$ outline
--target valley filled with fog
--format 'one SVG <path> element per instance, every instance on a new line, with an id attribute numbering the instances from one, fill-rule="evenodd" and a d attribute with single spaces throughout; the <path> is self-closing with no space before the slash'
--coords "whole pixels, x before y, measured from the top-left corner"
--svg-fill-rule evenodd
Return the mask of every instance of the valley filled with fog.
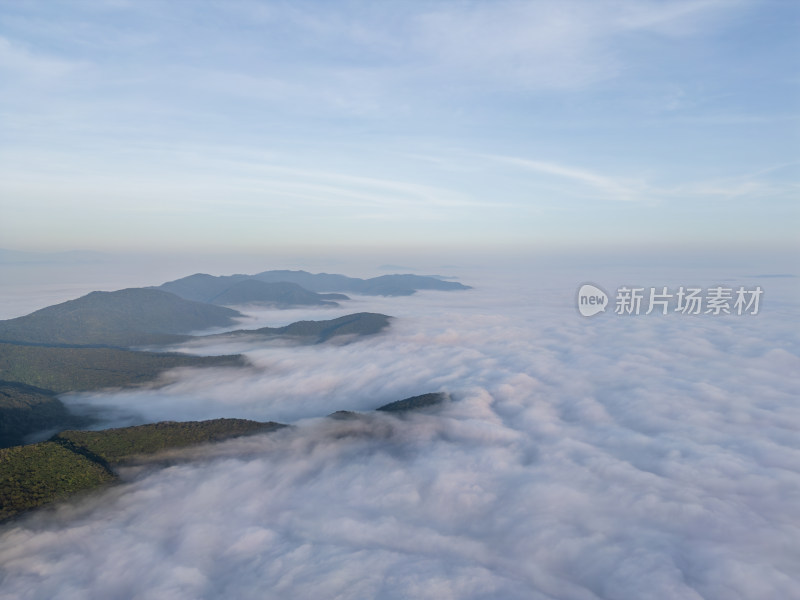
<path id="1" fill-rule="evenodd" d="M 4 569 L 0 598 L 436 598 L 791 598 L 800 594 L 800 530 L 800 406 L 800 339 L 789 323 L 797 318 L 796 277 L 756 278 L 750 270 L 627 269 L 624 273 L 555 269 L 452 272 L 472 290 L 453 292 L 422 291 L 404 298 L 355 296 L 340 307 L 281 310 L 241 306 L 247 328 L 278 326 L 302 319 L 328 319 L 363 310 L 394 316 L 389 329 L 375 336 L 315 345 L 237 341 L 196 342 L 170 348 L 196 354 L 244 354 L 252 365 L 246 368 L 180 369 L 166 373 L 156 387 L 62 395 L 68 407 L 100 418 L 97 428 L 161 421 L 232 417 L 288 423 L 297 427 L 184 451 L 196 460 L 123 468 L 123 484 L 21 518 L 0 527 L 0 562 Z M 589 280 L 612 292 L 617 286 L 762 285 L 764 294 L 759 315 L 615 315 L 613 310 L 587 319 L 576 312 L 576 289 Z M 446 404 L 401 417 L 369 411 L 394 400 L 437 390 L 451 394 Z M 337 420 L 324 417 L 337 410 L 365 411 L 363 419 Z"/>

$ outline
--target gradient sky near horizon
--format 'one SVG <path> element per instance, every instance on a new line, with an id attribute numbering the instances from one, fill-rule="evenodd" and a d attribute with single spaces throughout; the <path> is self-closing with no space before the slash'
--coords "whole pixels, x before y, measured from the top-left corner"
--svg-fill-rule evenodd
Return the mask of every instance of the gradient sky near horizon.
<path id="1" fill-rule="evenodd" d="M 788 0 L 436 2 L 74 1 L 0 2 L 0 247 L 21 250 L 107 250 L 154 249 L 256 250 L 279 246 L 344 247 L 618 244 L 794 246 L 799 221 L 800 123 L 800 4 Z"/>

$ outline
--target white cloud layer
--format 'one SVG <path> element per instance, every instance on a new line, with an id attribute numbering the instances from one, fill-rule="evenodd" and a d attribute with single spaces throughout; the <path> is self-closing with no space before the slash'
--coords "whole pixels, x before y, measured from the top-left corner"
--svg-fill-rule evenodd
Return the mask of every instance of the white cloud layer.
<path id="1" fill-rule="evenodd" d="M 580 278 L 529 272 L 465 280 L 477 288 L 465 293 L 424 293 L 400 299 L 361 298 L 351 306 L 398 316 L 389 333 L 343 346 L 245 349 L 258 368 L 242 373 L 211 371 L 178 373 L 163 389 L 74 397 L 69 401 L 125 407 L 143 420 L 232 416 L 293 421 L 299 427 L 196 450 L 196 462 L 130 468 L 123 472 L 125 483 L 74 504 L 35 514 L 0 529 L 1 599 L 168 598 L 380 598 L 741 599 L 790 598 L 800 596 L 800 469 L 800 339 L 785 323 L 797 321 L 796 284 L 792 278 L 763 278 L 764 304 L 759 316 L 579 317 L 573 303 Z M 369 410 L 394 399 L 434 390 L 450 390 L 455 400 L 439 411 L 402 420 L 376 413 L 361 422 L 315 419 L 338 409 Z M 688 281 L 641 272 L 639 285 L 714 284 L 727 276 L 752 286 L 748 273 L 716 272 Z M 597 272 L 592 277 L 609 290 L 619 283 L 616 274 Z M 260 313 L 260 323 L 295 319 L 298 313 Z"/>

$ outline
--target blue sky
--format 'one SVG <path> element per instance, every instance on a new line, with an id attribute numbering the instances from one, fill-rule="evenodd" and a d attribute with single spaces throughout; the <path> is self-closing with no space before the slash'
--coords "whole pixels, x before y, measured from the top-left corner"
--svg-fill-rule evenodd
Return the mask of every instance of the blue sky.
<path id="1" fill-rule="evenodd" d="M 155 2 L 122 1 L 0 2 L 0 247 L 22 250 L 186 250 L 255 251 L 276 248 L 519 248 L 597 246 L 752 247 L 786 249 L 797 243 L 798 210 L 800 5 L 793 1 L 557 2 Z"/>

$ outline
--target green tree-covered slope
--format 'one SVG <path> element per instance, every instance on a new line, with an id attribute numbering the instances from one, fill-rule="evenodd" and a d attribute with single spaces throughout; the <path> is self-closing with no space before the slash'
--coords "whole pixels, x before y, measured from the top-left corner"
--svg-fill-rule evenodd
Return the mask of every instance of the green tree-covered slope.
<path id="1" fill-rule="evenodd" d="M 139 384 L 151 381 L 164 371 L 177 367 L 240 366 L 246 364 L 240 355 L 203 357 L 172 353 L 141 352 L 111 348 L 55 347 L 0 343 L 0 379 L 19 382 L 60 393 L 70 391 L 79 391 Z"/>
<path id="2" fill-rule="evenodd" d="M 437 393 L 428 393 L 393 402 L 382 406 L 376 409 L 378 411 L 397 413 L 401 413 L 420 409 L 441 404 L 447 400 L 449 396 L 445 393 L 439 392 Z"/>
<path id="3" fill-rule="evenodd" d="M 0 448 L 22 444 L 26 435 L 42 430 L 79 426 L 84 422 L 71 414 L 51 390 L 43 389 L 17 382 L 0 380 Z"/>
<path id="4" fill-rule="evenodd" d="M 14 516 L 22 512 L 102 485 L 115 479 L 113 467 L 145 455 L 156 455 L 160 452 L 239 436 L 270 432 L 287 426 L 274 422 L 258 422 L 240 419 L 216 419 L 205 421 L 181 422 L 167 422 L 97 431 L 64 430 L 46 442 L 4 449 L 0 449 L 0 521 Z M 428 393 L 384 405 L 376 410 L 393 413 L 403 413 L 440 404 L 448 398 L 447 393 Z M 329 416 L 335 419 L 350 419 L 361 418 L 363 414 L 349 411 L 339 411 Z"/>
<path id="5" fill-rule="evenodd" d="M 139 455 L 156 453 L 163 450 L 178 448 L 208 442 L 218 441 L 233 437 L 272 431 L 286 426 L 275 422 L 259 422 L 242 419 L 224 418 L 204 421 L 176 422 L 165 422 L 97 431 L 86 431 L 70 430 L 64 431 L 53 437 L 52 441 L 58 443 L 67 442 L 100 457 L 110 465 L 115 465 Z"/>
<path id="6" fill-rule="evenodd" d="M 263 423 L 239 419 L 217 419 L 200 422 L 168 422 L 99 431 L 65 431 L 46 442 L 0 449 L 0 522 L 27 510 L 66 498 L 78 492 L 89 490 L 115 480 L 116 476 L 111 467 L 140 455 L 257 433 L 273 431 L 285 426 L 274 422 Z"/>
<path id="7" fill-rule="evenodd" d="M 113 472 L 100 462 L 54 442 L 43 443 L 0 449 L 0 522 L 23 511 L 65 498 L 78 492 L 98 487 L 115 479 Z"/>

